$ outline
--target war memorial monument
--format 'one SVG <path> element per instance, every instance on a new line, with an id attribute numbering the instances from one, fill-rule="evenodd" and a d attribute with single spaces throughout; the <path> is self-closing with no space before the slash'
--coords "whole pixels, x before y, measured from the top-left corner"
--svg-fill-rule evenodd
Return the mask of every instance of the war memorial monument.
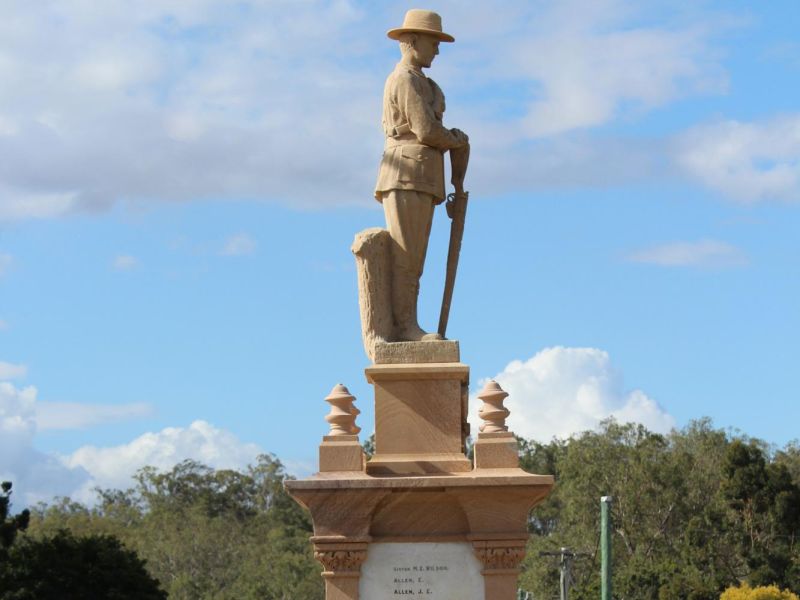
<path id="1" fill-rule="evenodd" d="M 474 441 L 474 460 L 467 457 L 469 367 L 460 362 L 459 343 L 445 337 L 468 201 L 464 186 L 470 148 L 466 133 L 443 126 L 444 93 L 422 70 L 431 66 L 441 42 L 454 42 L 454 38 L 443 31 L 440 16 L 430 10 L 408 10 L 402 26 L 388 31 L 388 37 L 399 42 L 402 58 L 386 80 L 383 104 L 383 125 L 386 141 L 374 195 L 383 206 L 387 227 L 369 229 L 357 234 L 352 248 L 358 269 L 358 291 L 364 349 L 372 363 L 364 372 L 375 393 L 375 454 L 367 461 L 360 444 L 353 397 L 344 385 L 336 385 L 328 397 L 330 431 L 319 446 L 319 473 L 307 479 L 286 482 L 289 493 L 312 513 L 314 554 L 323 566 L 327 600 L 389 600 L 423 598 L 427 600 L 516 600 L 519 570 L 528 538 L 527 523 L 530 510 L 547 496 L 553 485 L 553 476 L 528 474 L 519 468 L 516 440 L 504 422 L 510 413 L 502 404 L 507 394 L 493 381 L 480 392 L 482 425 Z M 439 331 L 428 333 L 417 324 L 417 301 L 434 209 L 444 202 L 452 226 Z M 444 155 L 450 155 L 453 194 L 445 194 Z"/>

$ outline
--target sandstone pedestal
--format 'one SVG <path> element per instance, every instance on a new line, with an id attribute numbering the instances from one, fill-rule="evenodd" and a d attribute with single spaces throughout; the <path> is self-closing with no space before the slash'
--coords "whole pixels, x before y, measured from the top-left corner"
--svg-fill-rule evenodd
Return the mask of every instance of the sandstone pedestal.
<path id="1" fill-rule="evenodd" d="M 376 347 L 376 356 L 395 361 L 376 363 L 366 369 L 366 377 L 375 388 L 376 454 L 366 463 L 358 441 L 353 399 L 344 386 L 337 386 L 326 399 L 333 406 L 327 419 L 332 429 L 320 445 L 320 473 L 309 478 L 285 483 L 294 498 L 309 509 L 313 520 L 315 557 L 324 565 L 326 600 L 395 600 L 400 597 L 433 600 L 516 600 L 518 574 L 528 538 L 527 525 L 529 511 L 547 496 L 553 484 L 553 476 L 529 474 L 518 468 L 516 441 L 504 424 L 508 412 L 501 404 L 506 395 L 493 381 L 481 392 L 483 424 L 474 445 L 474 462 L 466 457 L 468 367 L 460 362 L 456 342 L 420 342 L 397 347 Z"/>
<path id="2" fill-rule="evenodd" d="M 518 469 L 489 469 L 460 474 L 393 477 L 376 477 L 361 473 L 325 473 L 305 480 L 286 482 L 291 494 L 310 510 L 315 528 L 314 542 L 316 555 L 325 568 L 326 600 L 382 600 L 376 596 L 361 597 L 358 592 L 362 564 L 368 559 L 371 549 L 383 544 L 404 544 L 407 548 L 406 556 L 393 554 L 394 563 L 382 582 L 387 599 L 397 597 L 397 591 L 414 590 L 407 597 L 414 598 L 419 595 L 413 585 L 408 589 L 395 568 L 422 567 L 420 571 L 408 571 L 415 580 L 430 567 L 453 567 L 447 564 L 436 564 L 428 557 L 420 561 L 418 544 L 468 545 L 475 554 L 477 572 L 462 573 L 465 580 L 478 574 L 482 576 L 483 589 L 474 590 L 477 600 L 515 600 L 520 562 L 524 557 L 527 538 L 527 519 L 530 509 L 548 494 L 553 484 L 552 477 L 528 474 Z M 456 596 L 421 594 L 432 600 L 447 600 Z M 426 583 L 430 589 L 437 584 L 434 577 Z"/>

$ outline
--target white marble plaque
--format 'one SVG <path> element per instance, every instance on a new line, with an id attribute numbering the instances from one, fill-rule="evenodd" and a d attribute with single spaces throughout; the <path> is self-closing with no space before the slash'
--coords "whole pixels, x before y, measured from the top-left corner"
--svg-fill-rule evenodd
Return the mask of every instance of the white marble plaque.
<path id="1" fill-rule="evenodd" d="M 361 569 L 359 595 L 362 600 L 400 600 L 409 599 L 440 600 L 485 600 L 483 579 L 480 563 L 474 554 L 471 544 L 465 543 L 374 543 L 369 546 L 366 560 Z"/>

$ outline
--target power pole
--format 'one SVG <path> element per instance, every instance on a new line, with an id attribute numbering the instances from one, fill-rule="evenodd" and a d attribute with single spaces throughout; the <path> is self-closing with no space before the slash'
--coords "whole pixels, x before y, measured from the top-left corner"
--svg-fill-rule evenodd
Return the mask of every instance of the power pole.
<path id="1" fill-rule="evenodd" d="M 568 600 L 569 592 L 569 586 L 571 582 L 571 575 L 572 557 L 568 552 L 566 548 L 561 548 L 560 571 L 560 596 L 561 600 Z"/>
<path id="2" fill-rule="evenodd" d="M 557 552 L 547 552 L 543 551 L 539 553 L 539 556 L 552 556 L 559 557 L 560 577 L 560 600 L 568 600 L 569 594 L 569 589 L 573 581 L 572 574 L 572 566 L 575 559 L 590 555 L 589 553 L 581 552 L 572 552 L 569 548 L 563 547 Z"/>
<path id="3" fill-rule="evenodd" d="M 611 532 L 611 506 L 613 499 L 611 496 L 603 496 L 601 499 L 601 540 L 600 544 L 601 556 L 601 600 L 612 600 L 612 582 L 611 571 L 612 555 Z"/>

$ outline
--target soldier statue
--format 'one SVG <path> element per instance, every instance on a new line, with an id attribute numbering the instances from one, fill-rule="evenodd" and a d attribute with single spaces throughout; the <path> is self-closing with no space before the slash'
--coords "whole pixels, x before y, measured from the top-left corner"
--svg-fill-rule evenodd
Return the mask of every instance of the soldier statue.
<path id="1" fill-rule="evenodd" d="M 392 341 L 413 341 L 442 339 L 440 333 L 427 333 L 419 326 L 417 318 L 417 301 L 433 216 L 434 207 L 445 200 L 445 189 L 443 156 L 446 151 L 468 152 L 468 136 L 459 129 L 448 129 L 441 123 L 446 103 L 440 87 L 421 70 L 430 67 L 441 42 L 454 42 L 454 37 L 442 31 L 441 17 L 433 11 L 413 9 L 406 13 L 403 26 L 389 31 L 387 36 L 399 42 L 402 58 L 385 82 L 382 122 L 386 140 L 374 196 L 383 205 L 388 231 L 391 238 L 391 311 L 393 323 Z"/>

